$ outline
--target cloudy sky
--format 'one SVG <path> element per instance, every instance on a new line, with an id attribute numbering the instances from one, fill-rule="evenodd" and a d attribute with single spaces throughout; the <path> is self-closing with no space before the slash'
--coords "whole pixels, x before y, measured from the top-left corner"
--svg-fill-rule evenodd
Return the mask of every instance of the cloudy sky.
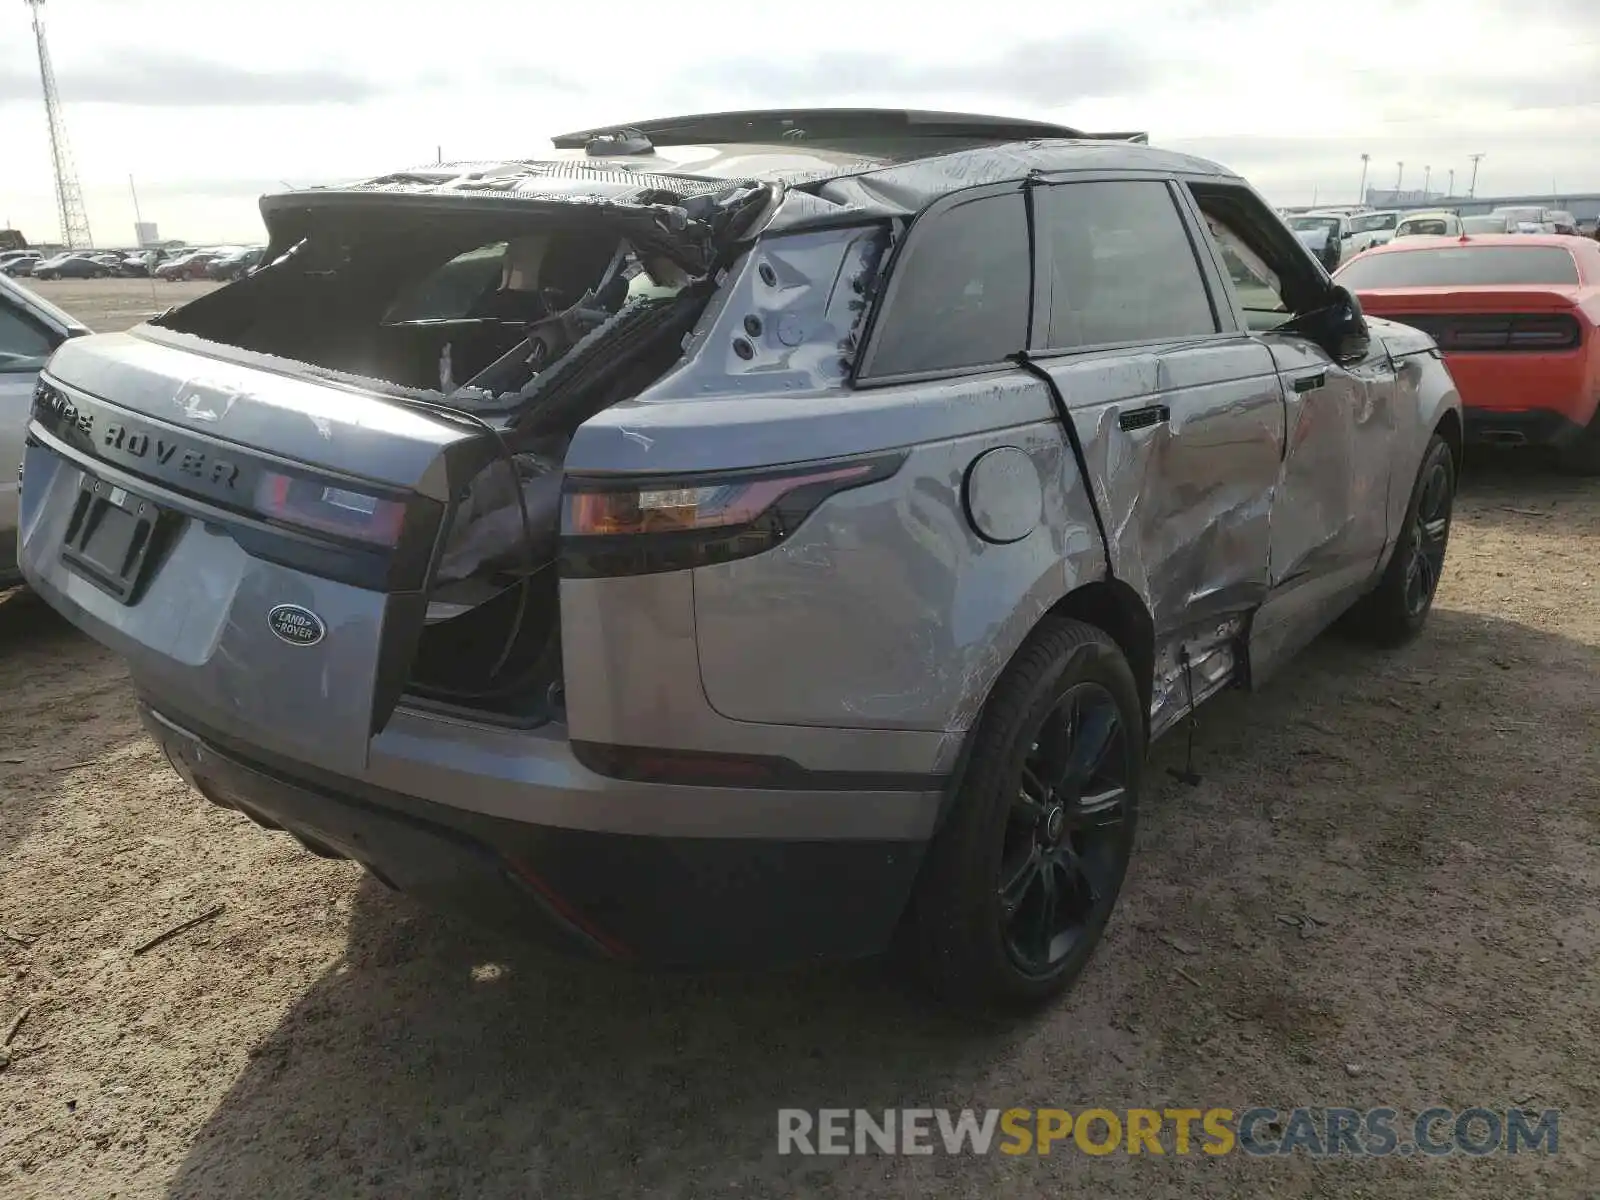
<path id="1" fill-rule="evenodd" d="M 621 0 L 566 6 L 527 0 L 455 0 L 430 6 L 368 0 L 140 0 L 48 0 L 47 27 L 72 147 L 97 244 L 132 242 L 131 173 L 145 219 L 159 222 L 162 235 L 195 241 L 251 239 L 260 229 L 254 201 L 261 192 L 432 162 L 439 145 L 448 159 L 538 155 L 550 134 L 602 123 L 718 108 L 853 104 L 962 109 L 1053 119 L 1082 127 L 1148 129 L 1155 143 L 1213 157 L 1243 172 L 1278 203 L 1355 201 L 1364 151 L 1372 156 L 1371 181 L 1390 186 L 1402 160 L 1407 186 L 1420 185 L 1426 166 L 1440 188 L 1453 168 L 1464 191 L 1471 153 L 1482 152 L 1478 194 L 1600 189 L 1600 0 L 1347 0 L 1318 6 L 1289 0 L 1126 0 L 1114 5 L 1046 5 L 1034 0 L 996 0 L 949 6 L 903 0 L 682 6 Z M 26 7 L 0 2 L 0 215 L 37 240 L 57 236 L 49 151 Z"/>

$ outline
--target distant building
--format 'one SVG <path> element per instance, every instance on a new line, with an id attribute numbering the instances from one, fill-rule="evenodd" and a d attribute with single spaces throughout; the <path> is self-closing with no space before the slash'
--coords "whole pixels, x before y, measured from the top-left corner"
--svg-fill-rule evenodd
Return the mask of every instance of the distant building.
<path id="1" fill-rule="evenodd" d="M 28 242 L 19 230 L 9 229 L 0 229 L 0 251 L 22 250 L 28 248 Z"/>
<path id="2" fill-rule="evenodd" d="M 160 241 L 157 224 L 153 222 L 137 222 L 135 226 L 136 244 L 141 248 L 151 248 L 160 246 Z"/>
<path id="3" fill-rule="evenodd" d="M 1429 206 L 1441 198 L 1437 195 L 1419 189 L 1397 190 L 1383 190 L 1368 188 L 1366 202 L 1369 206 L 1380 209 Z"/>
<path id="4" fill-rule="evenodd" d="M 1368 188 L 1367 204 L 1375 208 L 1415 209 L 1420 208 L 1444 208 L 1466 215 L 1487 214 L 1497 207 L 1528 206 L 1536 205 L 1571 212 L 1580 223 L 1589 224 L 1600 218 L 1600 193 L 1592 193 L 1552 196 L 1548 194 L 1489 197 L 1464 197 L 1406 191 L 1398 192 Z"/>

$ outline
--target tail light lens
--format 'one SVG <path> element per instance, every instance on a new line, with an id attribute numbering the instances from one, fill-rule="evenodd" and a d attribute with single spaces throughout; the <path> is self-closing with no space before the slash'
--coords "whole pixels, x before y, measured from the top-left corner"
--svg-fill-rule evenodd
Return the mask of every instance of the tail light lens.
<path id="1" fill-rule="evenodd" d="M 827 497 L 891 477 L 906 458 L 902 453 L 782 469 L 672 478 L 608 480 L 568 476 L 563 506 L 562 573 L 570 578 L 650 573 L 709 565 L 758 554 L 785 541 Z"/>
<path id="2" fill-rule="evenodd" d="M 325 480 L 264 470 L 259 478 L 254 507 L 267 518 L 309 530 L 351 538 L 377 546 L 394 548 L 399 542 L 407 510 L 402 502 L 334 485 Z"/>
<path id="3" fill-rule="evenodd" d="M 1513 348 L 1544 349 L 1564 349 L 1579 345 L 1581 330 L 1576 319 L 1569 315 L 1561 314 L 1550 316 L 1521 316 L 1513 320 L 1508 341 Z"/>
<path id="4" fill-rule="evenodd" d="M 1573 315 L 1565 313 L 1488 315 L 1468 314 L 1435 315 L 1407 314 L 1395 318 L 1429 333 L 1442 350 L 1460 352 L 1528 351 L 1568 350 L 1578 347 L 1582 340 L 1582 326 Z"/>

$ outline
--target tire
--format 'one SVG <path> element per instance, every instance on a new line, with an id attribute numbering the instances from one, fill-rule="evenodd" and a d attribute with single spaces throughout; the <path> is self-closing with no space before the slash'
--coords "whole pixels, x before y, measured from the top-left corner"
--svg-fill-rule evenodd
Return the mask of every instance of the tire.
<path id="1" fill-rule="evenodd" d="M 1362 599 L 1350 614 L 1349 626 L 1368 641 L 1391 647 L 1401 645 L 1418 635 L 1425 624 L 1435 596 L 1447 549 L 1456 483 L 1456 467 L 1450 447 L 1440 435 L 1434 433 L 1426 448 L 1413 486 L 1398 543 L 1376 588 Z"/>
<path id="2" fill-rule="evenodd" d="M 1577 475 L 1600 475 L 1600 409 L 1576 439 L 1562 449 L 1559 460 L 1561 469 L 1565 472 Z"/>
<path id="3" fill-rule="evenodd" d="M 981 718 L 960 788 L 923 864 L 902 933 L 902 946 L 935 996 L 963 1007 L 1002 1010 L 1029 1009 L 1062 993 L 1084 969 L 1109 920 L 1131 856 L 1145 753 L 1145 724 L 1138 688 L 1120 648 L 1101 629 L 1076 620 L 1051 618 L 1042 623 L 1001 676 Z M 1083 769 L 1098 747 L 1098 766 Z"/>

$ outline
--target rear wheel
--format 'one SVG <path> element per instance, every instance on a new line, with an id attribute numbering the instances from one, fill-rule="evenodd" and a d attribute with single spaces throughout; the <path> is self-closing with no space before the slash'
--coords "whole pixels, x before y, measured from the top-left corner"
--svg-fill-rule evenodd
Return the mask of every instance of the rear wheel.
<path id="1" fill-rule="evenodd" d="M 985 709 L 961 789 L 928 854 L 908 916 L 909 941 L 926 981 L 943 999 L 991 1009 L 1034 1005 L 1060 993 L 1080 974 L 1097 945 L 1117 899 L 1131 853 L 1144 756 L 1144 722 L 1134 677 L 1118 647 L 1102 630 L 1078 621 L 1058 619 L 1044 623 L 1004 673 Z"/>
<path id="2" fill-rule="evenodd" d="M 1456 483 L 1455 461 L 1449 446 L 1437 433 L 1428 442 L 1414 485 L 1399 540 L 1377 587 L 1352 611 L 1350 624 L 1365 637 L 1382 645 L 1398 645 L 1419 634 L 1431 609 L 1443 569 L 1451 524 Z"/>
<path id="3" fill-rule="evenodd" d="M 1560 458 L 1561 469 L 1574 474 L 1587 475 L 1600 474 L 1600 411 L 1597 411 L 1589 424 L 1576 439 L 1563 448 Z"/>

